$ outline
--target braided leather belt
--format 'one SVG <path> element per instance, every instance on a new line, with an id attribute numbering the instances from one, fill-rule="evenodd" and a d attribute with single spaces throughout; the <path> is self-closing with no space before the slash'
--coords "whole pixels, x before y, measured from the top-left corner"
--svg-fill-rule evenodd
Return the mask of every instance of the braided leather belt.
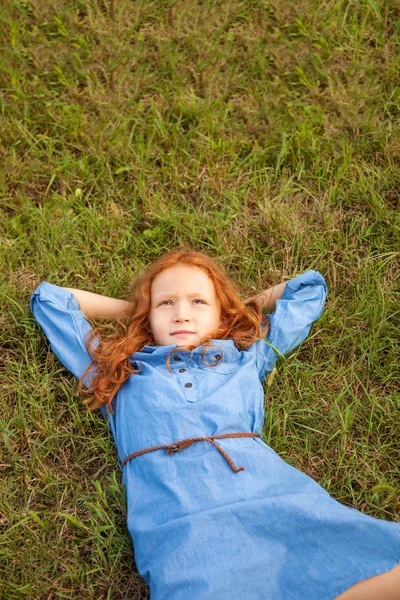
<path id="1" fill-rule="evenodd" d="M 234 464 L 232 460 L 228 455 L 213 439 L 248 437 L 261 437 L 260 434 L 252 432 L 240 432 L 238 433 L 230 433 L 204 437 L 200 437 L 188 438 L 174 443 L 170 445 L 162 445 L 144 449 L 131 454 L 124 458 L 121 464 L 121 468 L 130 460 L 149 452 L 162 449 L 166 449 L 166 452 L 169 456 L 190 446 L 195 442 L 206 441 L 214 445 L 217 449 L 224 457 L 228 462 L 235 473 L 246 470 L 244 467 L 237 468 Z"/>

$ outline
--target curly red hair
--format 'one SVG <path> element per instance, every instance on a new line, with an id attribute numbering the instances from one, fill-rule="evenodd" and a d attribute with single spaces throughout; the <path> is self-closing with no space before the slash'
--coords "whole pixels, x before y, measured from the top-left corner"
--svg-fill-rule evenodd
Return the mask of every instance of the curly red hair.
<path id="1" fill-rule="evenodd" d="M 108 406 L 109 413 L 113 414 L 112 401 L 121 385 L 133 374 L 139 373 L 140 369 L 135 369 L 129 358 L 136 352 L 142 350 L 145 345 L 156 345 L 150 327 L 149 316 L 151 305 L 151 289 L 154 279 L 163 271 L 176 265 L 181 264 L 202 269 L 212 281 L 221 309 L 221 316 L 224 320 L 224 326 L 210 332 L 201 339 L 199 345 L 204 345 L 202 356 L 203 362 L 206 351 L 213 345 L 209 340 L 216 339 L 232 339 L 236 347 L 241 350 L 246 350 L 253 342 L 266 334 L 269 328 L 269 320 L 258 303 L 253 300 L 243 303 L 240 299 L 236 285 L 218 264 L 204 252 L 184 248 L 166 253 L 150 265 L 142 277 L 136 283 L 128 300 L 133 304 L 129 314 L 117 323 L 117 331 L 105 337 L 103 327 L 98 327 L 92 331 L 87 343 L 88 350 L 92 361 L 81 377 L 79 384 L 79 391 L 90 412 L 104 405 Z M 172 350 L 168 355 L 166 363 L 169 370 L 171 357 L 174 352 L 184 350 L 192 350 L 196 346 L 181 346 Z M 82 380 L 89 374 L 90 385 L 87 390 Z M 262 324 L 266 327 L 262 331 Z"/>

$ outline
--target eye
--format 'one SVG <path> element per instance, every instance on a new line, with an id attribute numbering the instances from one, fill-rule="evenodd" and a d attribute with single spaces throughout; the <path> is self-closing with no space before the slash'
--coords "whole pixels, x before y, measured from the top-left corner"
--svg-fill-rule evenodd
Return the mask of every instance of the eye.
<path id="1" fill-rule="evenodd" d="M 199 299 L 194 299 L 193 302 L 200 302 L 204 304 L 205 304 L 207 303 L 203 300 Z M 171 301 L 167 300 L 163 301 L 158 305 L 161 306 L 167 303 L 171 303 Z"/>

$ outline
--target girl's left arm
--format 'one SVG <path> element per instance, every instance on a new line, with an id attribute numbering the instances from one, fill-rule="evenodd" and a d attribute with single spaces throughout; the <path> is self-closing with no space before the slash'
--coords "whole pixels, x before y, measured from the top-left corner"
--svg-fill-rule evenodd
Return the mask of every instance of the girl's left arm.
<path id="1" fill-rule="evenodd" d="M 244 301 L 245 305 L 251 301 L 255 301 L 261 309 L 266 311 L 267 313 L 271 313 L 275 311 L 276 307 L 276 301 L 282 298 L 282 297 L 286 284 L 284 282 L 267 289 L 260 293 Z"/>
<path id="2" fill-rule="evenodd" d="M 324 308 L 327 291 L 327 285 L 325 279 L 318 271 L 309 270 L 284 283 L 276 286 L 261 293 L 261 301 L 265 297 L 269 311 L 271 305 L 276 304 L 275 310 L 268 314 L 269 326 L 267 334 L 255 343 L 255 347 L 260 378 L 261 382 L 268 373 L 272 371 L 277 359 L 287 355 L 304 341 L 310 333 L 312 325 L 321 317 Z M 267 302 L 271 299 L 273 304 Z"/>

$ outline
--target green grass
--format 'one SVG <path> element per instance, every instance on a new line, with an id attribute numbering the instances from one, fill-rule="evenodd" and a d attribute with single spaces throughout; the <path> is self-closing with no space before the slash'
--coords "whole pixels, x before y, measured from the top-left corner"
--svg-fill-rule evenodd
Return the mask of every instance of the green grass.
<path id="1" fill-rule="evenodd" d="M 100 415 L 86 415 L 76 395 L 76 381 L 58 364 L 28 309 L 29 295 L 41 280 L 123 297 L 131 282 L 152 259 L 180 244 L 189 244 L 219 258 L 239 286 L 244 298 L 313 267 L 326 276 L 330 289 L 326 311 L 305 344 L 281 364 L 270 388 L 266 383 L 265 439 L 283 458 L 318 480 L 337 500 L 378 518 L 400 520 L 399 431 L 398 295 L 400 159 L 400 7 L 394 0 L 299 1 L 149 2 L 73 0 L 7 0 L 1 9 L 1 69 L 0 178 L 1 310 L 0 314 L 2 355 L 0 420 L 2 429 L 0 519 L 0 596 L 5 599 L 145 599 L 148 593 L 135 568 L 115 447 Z"/>

